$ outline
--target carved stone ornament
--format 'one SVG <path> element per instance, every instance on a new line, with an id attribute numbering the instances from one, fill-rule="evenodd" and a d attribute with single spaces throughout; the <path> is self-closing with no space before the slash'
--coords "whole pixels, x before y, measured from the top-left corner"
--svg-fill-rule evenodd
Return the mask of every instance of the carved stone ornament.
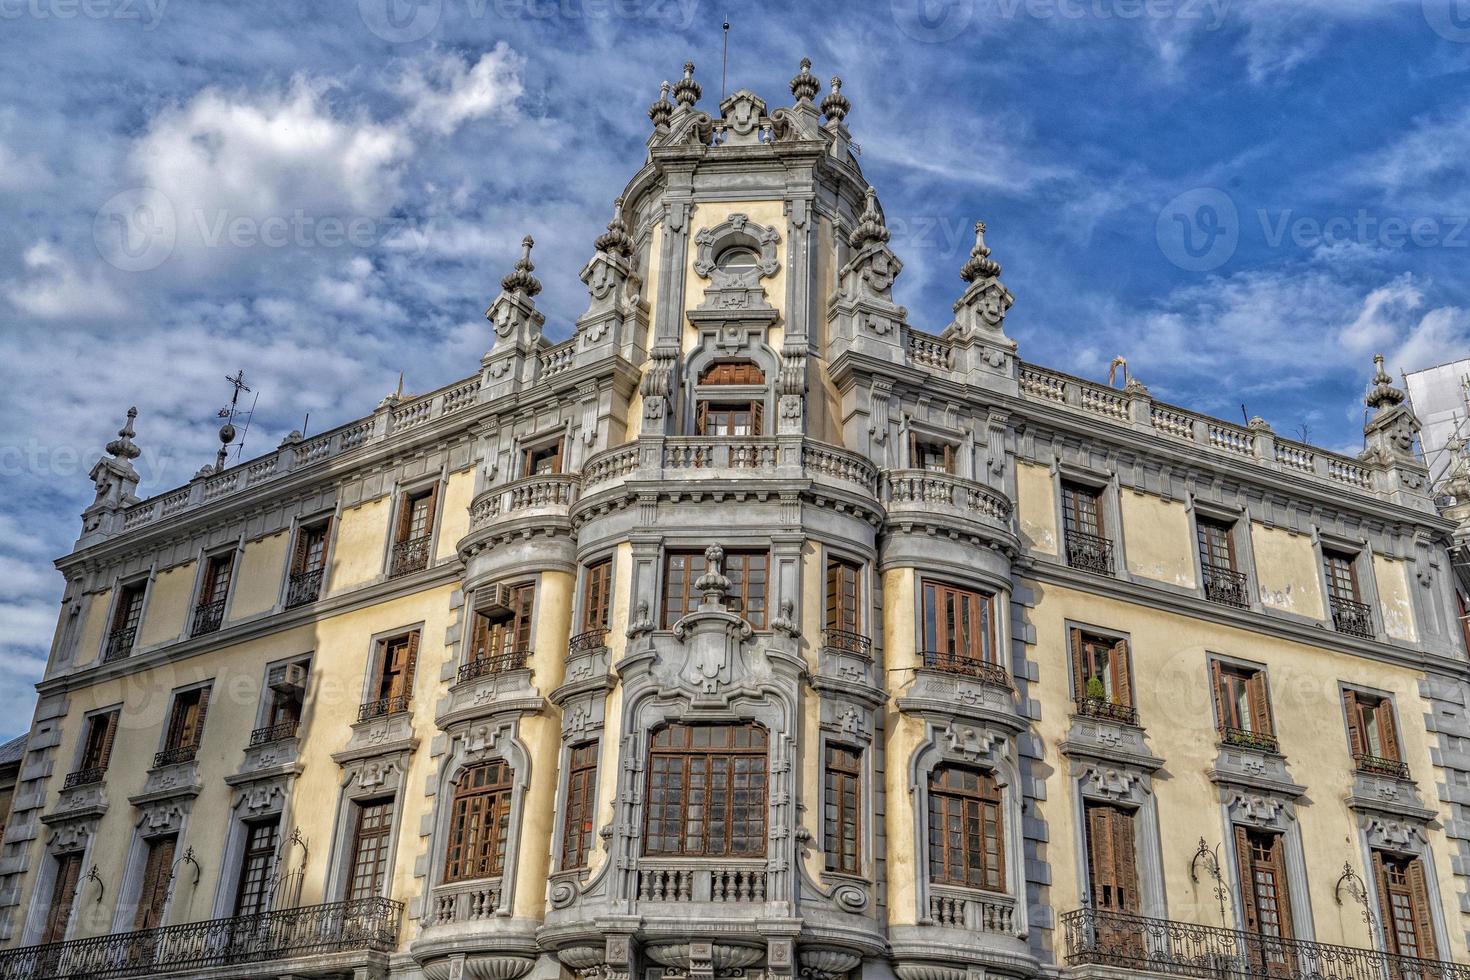
<path id="1" fill-rule="evenodd" d="M 999 739 L 995 733 L 986 729 L 960 725 L 955 725 L 943 730 L 942 736 L 945 749 L 948 754 L 961 757 L 968 761 L 974 762 L 990 757 Z"/>
<path id="2" fill-rule="evenodd" d="M 696 257 L 694 268 L 697 274 L 710 280 L 712 289 L 759 289 L 759 280 L 769 278 L 779 269 L 778 250 L 780 235 L 777 229 L 750 221 L 746 214 L 738 212 L 730 214 L 724 222 L 701 230 L 695 237 Z M 722 269 L 717 266 L 717 259 L 727 248 L 742 246 L 754 250 L 758 258 L 753 266 L 730 269 Z"/>

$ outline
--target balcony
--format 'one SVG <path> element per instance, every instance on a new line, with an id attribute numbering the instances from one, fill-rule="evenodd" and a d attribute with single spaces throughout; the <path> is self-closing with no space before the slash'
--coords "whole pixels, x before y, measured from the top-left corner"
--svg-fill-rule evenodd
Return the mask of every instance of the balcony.
<path id="1" fill-rule="evenodd" d="M 962 929 L 968 932 L 998 933 L 1012 935 L 1016 932 L 1016 902 L 1011 896 L 932 884 L 929 896 L 929 919 L 936 926 Z"/>
<path id="2" fill-rule="evenodd" d="M 133 648 L 137 630 L 136 626 L 112 630 L 108 635 L 102 659 L 102 663 L 108 663 L 123 659 L 129 656 Z"/>
<path id="3" fill-rule="evenodd" d="M 979 658 L 960 655 L 946 651 L 923 651 L 921 655 L 924 668 L 948 674 L 977 679 L 989 684 L 1010 689 L 1011 683 L 1008 671 L 1000 665 Z"/>
<path id="4" fill-rule="evenodd" d="M 1273 754 L 1280 754 L 1278 740 L 1274 734 L 1262 732 L 1256 732 L 1245 729 L 1232 727 L 1222 727 L 1219 731 L 1220 741 L 1223 745 L 1252 749 Z"/>
<path id="5" fill-rule="evenodd" d="M 669 481 L 709 483 L 777 479 L 808 480 L 830 489 L 870 500 L 877 495 L 877 470 L 866 458 L 843 448 L 806 439 L 763 437 L 672 436 L 656 440 L 646 439 L 605 450 L 589 458 L 582 468 L 581 498 L 608 492 L 628 482 Z"/>
<path id="6" fill-rule="evenodd" d="M 576 501 L 581 483 L 580 475 L 558 473 L 532 475 L 505 485 L 490 488 L 475 497 L 470 510 L 470 529 L 472 533 L 513 521 L 539 521 L 548 518 L 566 518 L 572 504 Z"/>
<path id="7" fill-rule="evenodd" d="M 1355 754 L 1354 759 L 1356 770 L 1361 773 L 1405 780 L 1411 779 L 1410 772 L 1407 762 L 1366 754 Z"/>
<path id="8" fill-rule="evenodd" d="M 1257 980 L 1264 977 L 1310 980 L 1470 980 L 1470 965 L 1400 956 L 1372 950 L 1277 938 L 1233 930 L 1089 909 L 1068 912 L 1060 918 L 1068 962 L 1075 966 L 1093 964 L 1111 968 L 1178 977 L 1196 977 L 1211 980 Z"/>
<path id="9" fill-rule="evenodd" d="M 569 642 L 569 654 L 585 653 L 605 648 L 609 630 L 602 628 L 596 628 L 574 635 Z"/>
<path id="10" fill-rule="evenodd" d="M 530 653 L 526 650 L 511 650 L 491 655 L 482 653 L 460 667 L 458 673 L 458 681 L 462 683 L 486 676 L 499 674 L 526 668 Z"/>
<path id="11" fill-rule="evenodd" d="M 1202 573 L 1205 597 L 1211 601 L 1240 608 L 1249 608 L 1250 602 L 1247 577 L 1244 573 L 1228 568 L 1206 564 L 1202 566 Z"/>
<path id="12" fill-rule="evenodd" d="M 1137 711 L 1135 707 L 1101 698 L 1087 697 L 1075 698 L 1076 713 L 1081 716 L 1111 721 L 1134 727 L 1139 727 Z"/>
<path id="13" fill-rule="evenodd" d="M 294 720 L 260 728 L 251 732 L 247 747 L 254 748 L 295 737 L 300 723 Z"/>
<path id="14" fill-rule="evenodd" d="M 195 637 L 215 632 L 220 629 L 223 621 L 226 598 L 215 600 L 195 605 L 190 636 Z"/>
<path id="15" fill-rule="evenodd" d="M 397 577 L 425 570 L 429 565 L 431 534 L 398 541 L 393 545 L 390 566 L 390 577 Z"/>
<path id="16" fill-rule="evenodd" d="M 187 744 L 167 748 L 157 753 L 154 758 L 152 768 L 157 769 L 165 766 L 182 764 L 194 761 L 198 750 L 198 744 Z"/>
<path id="17" fill-rule="evenodd" d="M 1374 626 L 1370 607 L 1364 603 L 1338 596 L 1329 596 L 1333 628 L 1338 632 L 1367 639 L 1375 638 Z"/>
<path id="18" fill-rule="evenodd" d="M 950 526 L 970 529 L 977 525 L 991 532 L 1010 536 L 1011 503 L 1003 494 L 984 484 L 946 473 L 915 469 L 885 470 L 882 481 L 882 501 L 891 521 L 901 524 L 940 521 Z"/>
<path id="19" fill-rule="evenodd" d="M 1114 568 L 1111 541 L 1103 537 L 1074 530 L 1067 530 L 1065 535 L 1067 564 L 1071 567 L 1110 576 L 1114 575 Z"/>
<path id="20" fill-rule="evenodd" d="M 68 790 L 78 787 L 93 785 L 102 783 L 107 767 L 101 766 L 80 769 L 67 775 L 63 783 L 62 790 Z"/>
<path id="21" fill-rule="evenodd" d="M 408 695 L 399 695 L 369 701 L 360 705 L 357 719 L 359 723 L 382 717 L 409 712 L 410 699 Z"/>
<path id="22" fill-rule="evenodd" d="M 320 596 L 325 568 L 316 568 L 310 570 L 295 572 L 289 576 L 285 608 L 291 609 L 317 601 Z"/>
<path id="23" fill-rule="evenodd" d="M 240 970 L 241 965 L 266 963 L 294 957 L 366 952 L 389 953 L 396 947 L 403 909 L 402 903 L 379 898 L 316 905 L 96 937 L 0 951 L 0 980 L 31 980 L 42 977 L 85 977 L 91 980 L 174 974 L 199 975 L 202 970 L 235 967 L 228 975 L 272 977 L 292 971 L 257 967 Z M 353 973 L 344 964 L 337 964 L 334 973 Z"/>
<path id="24" fill-rule="evenodd" d="M 767 897 L 767 866 L 765 860 L 717 859 L 672 861 L 645 858 L 640 860 L 638 872 L 638 902 L 687 904 L 692 902 L 728 905 L 733 904 L 764 903 Z"/>
<path id="25" fill-rule="evenodd" d="M 823 631 L 823 642 L 826 649 L 854 654 L 863 657 L 871 657 L 871 641 L 868 636 L 851 631 L 829 628 Z"/>
<path id="26" fill-rule="evenodd" d="M 500 909 L 502 898 L 502 884 L 499 877 L 442 885 L 434 889 L 425 925 L 432 926 L 463 922 L 472 922 L 492 919 Z"/>

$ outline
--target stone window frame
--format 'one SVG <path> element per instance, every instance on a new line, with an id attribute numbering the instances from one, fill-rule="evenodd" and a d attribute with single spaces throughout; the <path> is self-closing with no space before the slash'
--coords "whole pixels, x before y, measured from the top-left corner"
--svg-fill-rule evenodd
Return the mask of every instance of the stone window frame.
<path id="1" fill-rule="evenodd" d="M 571 421 L 559 420 L 554 423 L 522 432 L 513 433 L 511 439 L 511 482 L 523 480 L 535 475 L 527 470 L 528 455 L 540 450 L 559 444 L 561 461 L 559 474 L 564 475 L 573 472 L 571 454 L 576 441 L 571 435 Z"/>
<path id="2" fill-rule="evenodd" d="M 206 581 L 209 563 L 215 559 L 227 555 L 230 559 L 230 575 L 219 627 L 215 632 L 225 629 L 228 623 L 231 609 L 238 592 L 239 577 L 245 542 L 243 534 L 231 542 L 210 547 L 202 547 L 196 552 L 194 581 L 191 587 L 190 598 L 180 639 L 187 639 L 193 636 L 194 618 L 202 599 L 202 590 Z"/>
<path id="3" fill-rule="evenodd" d="M 341 518 L 341 506 L 333 506 L 295 515 L 292 519 L 289 528 L 289 538 L 279 592 L 271 615 L 285 611 L 290 587 L 291 572 L 304 530 L 328 522 L 328 531 L 323 549 L 322 566 L 322 577 L 317 601 L 324 599 L 330 594 L 330 576 Z"/>
<path id="4" fill-rule="evenodd" d="M 448 482 L 445 468 L 441 467 L 438 471 L 411 479 L 398 479 L 390 489 L 392 504 L 385 532 L 380 569 L 380 581 L 387 581 L 393 578 L 392 572 L 394 547 L 399 543 L 397 538 L 398 528 L 403 516 L 403 508 L 412 496 L 431 489 L 435 496 L 434 512 L 432 516 L 427 547 L 428 555 L 426 569 L 432 569 L 438 564 L 436 554 L 440 540 L 440 531 L 444 512 L 445 494 Z"/>
<path id="5" fill-rule="evenodd" d="M 1247 506 L 1234 507 L 1204 500 L 1191 491 L 1186 504 L 1191 536 L 1190 545 L 1196 578 L 1195 594 L 1206 601 L 1203 562 L 1198 543 L 1199 519 L 1232 525 L 1230 533 L 1237 564 L 1235 570 L 1245 576 L 1248 599 L 1248 605 L 1242 608 L 1258 612 L 1263 609 L 1253 547 L 1252 516 Z"/>
<path id="6" fill-rule="evenodd" d="M 291 838 L 289 830 L 291 814 L 291 776 L 279 776 L 263 780 L 253 780 L 236 788 L 229 812 L 229 824 L 221 854 L 212 914 L 215 919 L 233 916 L 243 851 L 249 837 L 245 824 L 275 817 L 279 820 L 278 840 L 275 858 L 277 871 L 290 850 Z M 256 798 L 264 797 L 265 802 L 248 814 L 241 813 L 251 801 L 252 788 L 257 788 Z"/>
<path id="7" fill-rule="evenodd" d="M 268 682 L 269 675 L 275 668 L 295 664 L 305 665 L 307 672 L 308 691 L 303 691 L 302 714 L 301 720 L 304 724 L 315 650 L 274 659 L 267 662 L 261 673 L 261 684 L 253 730 L 265 727 L 271 712 L 272 694 Z"/>
<path id="8" fill-rule="evenodd" d="M 952 448 L 954 469 L 946 475 L 976 481 L 976 455 L 973 429 L 957 425 L 951 426 L 923 419 L 910 412 L 902 412 L 900 416 L 897 448 L 902 465 L 898 468 L 915 470 L 922 469 L 913 457 L 913 447 L 916 441 L 941 444 Z"/>
<path id="9" fill-rule="evenodd" d="M 188 850 L 186 845 L 192 812 L 192 798 L 176 798 L 146 807 L 139 807 L 130 845 L 125 860 L 113 913 L 112 932 L 131 932 L 141 894 L 147 861 L 148 841 L 160 837 L 172 835 L 177 838 L 173 868 L 175 876 L 184 873 L 178 868 Z M 177 879 L 169 890 L 159 925 L 167 925 L 179 892 Z M 155 809 L 172 811 L 172 819 L 169 823 L 154 824 L 150 818 Z"/>
<path id="10" fill-rule="evenodd" d="M 678 404 L 682 417 L 674 431 L 688 438 L 735 438 L 762 439 L 773 437 L 778 416 L 776 389 L 783 361 L 780 353 L 767 344 L 767 326 L 738 323 L 729 328 L 700 325 L 698 342 L 684 357 Z M 700 437 L 695 430 L 699 403 L 721 395 L 760 401 L 763 406 L 763 426 L 772 432 L 748 437 Z M 701 385 L 697 380 L 707 369 L 719 363 L 738 360 L 751 361 L 766 378 L 764 385 Z"/>
<path id="11" fill-rule="evenodd" d="M 90 818 L 72 825 L 68 833 L 59 828 L 44 844 L 39 872 L 31 892 L 30 901 L 24 918 L 20 945 L 36 945 L 43 936 L 56 886 L 59 860 L 69 854 L 81 854 L 81 867 L 86 870 L 93 862 L 93 851 L 97 836 L 98 818 Z M 68 921 L 67 939 L 74 933 L 83 899 L 84 889 L 79 882 Z"/>
<path id="12" fill-rule="evenodd" d="M 979 575 L 967 574 L 947 566 L 931 572 L 923 568 L 913 568 L 914 617 L 915 670 L 924 669 L 923 655 L 926 651 L 924 590 L 927 583 L 971 591 L 988 600 L 990 625 L 990 645 L 993 659 L 982 661 L 1001 667 L 1014 686 L 1016 678 L 1013 668 L 1013 652 L 1011 648 L 1011 593 L 1008 588 L 999 588 L 994 581 Z"/>
<path id="13" fill-rule="evenodd" d="M 1388 706 L 1394 731 L 1394 755 L 1389 758 L 1408 767 L 1409 779 L 1413 783 L 1415 770 L 1425 768 L 1414 766 L 1407 756 L 1407 744 L 1404 738 L 1403 720 L 1398 701 L 1398 696 L 1395 692 L 1356 682 L 1339 681 L 1337 685 L 1338 694 L 1337 702 L 1342 723 L 1343 744 L 1346 748 L 1350 759 L 1349 775 L 1356 772 L 1356 762 L 1347 712 L 1346 693 L 1350 691 L 1357 695 L 1366 695 Z"/>
<path id="14" fill-rule="evenodd" d="M 583 881 L 590 873 L 590 864 L 600 829 L 595 825 L 602 801 L 601 787 L 604 771 L 606 743 L 603 728 L 599 726 L 570 738 L 562 738 L 558 754 L 558 784 L 556 794 L 555 818 L 551 844 L 551 875 L 572 875 Z M 570 786 L 573 769 L 571 758 L 574 751 L 589 745 L 595 746 L 595 760 L 592 766 L 591 791 L 588 806 L 594 822 L 583 859 L 579 864 L 570 867 L 564 864 L 567 817 L 566 810 L 570 802 Z"/>
<path id="15" fill-rule="evenodd" d="M 82 714 L 79 720 L 77 740 L 72 752 L 72 762 L 68 773 L 80 770 L 85 755 L 88 729 L 92 719 L 117 712 L 118 717 L 112 722 L 113 728 L 112 737 L 113 743 L 109 747 L 109 754 L 115 750 L 115 737 L 121 726 L 122 714 L 126 707 L 124 701 L 117 701 L 105 706 L 88 710 Z M 105 761 L 102 769 L 110 768 L 109 763 Z"/>
<path id="16" fill-rule="evenodd" d="M 587 611 L 587 580 L 591 568 L 606 562 L 608 568 L 607 592 L 608 628 L 610 632 L 617 617 L 616 590 L 618 582 L 617 546 L 607 546 L 578 556 L 574 587 L 575 591 L 572 612 L 572 636 L 585 631 L 585 618 Z M 533 621 L 533 636 L 535 628 Z"/>
<path id="17" fill-rule="evenodd" d="M 426 620 L 419 620 L 414 622 L 393 627 L 373 633 L 368 640 L 368 654 L 365 660 L 358 705 L 379 699 L 372 696 L 376 692 L 377 684 L 381 679 L 381 649 L 388 641 L 415 633 L 419 635 L 417 656 L 421 659 L 425 654 L 425 634 Z M 409 686 L 409 714 L 413 712 L 415 699 L 412 691 L 420 677 L 419 665 L 416 661 L 412 681 Z"/>
<path id="18" fill-rule="evenodd" d="M 1388 949 L 1386 931 L 1389 927 L 1381 913 L 1384 904 L 1373 869 L 1373 851 L 1381 851 L 1401 857 L 1413 857 L 1422 862 L 1428 883 L 1428 911 L 1433 927 L 1438 959 L 1451 959 L 1450 953 L 1455 947 L 1451 945 L 1446 914 L 1434 852 L 1429 840 L 1427 825 L 1414 821 L 1383 821 L 1366 814 L 1360 816 L 1358 822 L 1359 847 L 1369 907 L 1373 912 L 1373 939 L 1379 951 Z"/>
<path id="19" fill-rule="evenodd" d="M 827 616 L 827 574 L 829 562 L 844 562 L 857 568 L 858 633 L 867 637 L 874 648 L 880 639 L 875 634 L 875 627 L 881 627 L 881 617 L 874 615 L 873 591 L 877 583 L 874 561 L 855 547 L 845 547 L 818 540 L 818 568 L 821 578 L 821 601 L 819 606 L 822 631 L 835 628 Z"/>
<path id="20" fill-rule="evenodd" d="M 1134 815 L 1135 870 L 1138 877 L 1141 907 L 1136 914 L 1157 919 L 1169 919 L 1158 802 L 1152 786 L 1152 772 L 1117 761 L 1086 757 L 1073 761 L 1069 778 L 1072 789 L 1071 817 L 1077 850 L 1075 865 L 1078 894 L 1084 903 L 1089 905 L 1091 892 L 1086 808 L 1088 803 L 1104 804 L 1132 810 Z"/>
<path id="21" fill-rule="evenodd" d="M 877 760 L 880 748 L 875 745 L 871 727 L 860 727 L 854 732 L 837 732 L 824 724 L 820 726 L 817 750 L 817 799 L 813 808 L 815 829 L 812 842 L 813 849 L 822 855 L 820 870 L 823 880 L 829 882 L 851 882 L 867 885 L 875 881 L 878 862 L 877 847 L 879 829 L 875 809 L 878 789 Z M 856 874 L 827 868 L 825 847 L 826 753 L 829 745 L 855 750 L 860 754 L 859 837 L 859 870 Z"/>
<path id="22" fill-rule="evenodd" d="M 1236 846 L 1236 827 L 1281 835 L 1294 940 L 1313 943 L 1316 937 L 1306 854 L 1296 813 L 1295 801 L 1275 791 L 1228 785 L 1221 787 L 1221 814 L 1223 833 L 1221 861 L 1230 889 L 1234 929 L 1245 930 L 1242 883 L 1240 879 L 1240 859 Z"/>
<path id="23" fill-rule="evenodd" d="M 1277 740 L 1278 750 L 1275 754 L 1284 758 L 1287 754 L 1280 749 L 1279 721 L 1275 703 L 1275 687 L 1268 664 L 1225 653 L 1206 650 L 1206 681 L 1213 725 L 1212 735 L 1217 746 L 1224 744 L 1221 735 L 1224 727 L 1219 692 L 1215 685 L 1214 663 L 1225 667 L 1251 671 L 1262 674 L 1266 698 L 1266 711 L 1271 721 L 1271 730 L 1268 734 Z M 1231 745 L 1237 750 L 1243 746 Z"/>
<path id="24" fill-rule="evenodd" d="M 1366 639 L 1338 631 L 1334 628 L 1326 562 L 1327 551 L 1351 556 L 1358 592 L 1358 601 L 1368 607 L 1373 626 L 1372 642 L 1387 642 L 1383 612 L 1377 588 L 1376 573 L 1373 559 L 1374 553 L 1371 542 L 1365 538 L 1354 538 L 1334 533 L 1317 525 L 1313 525 L 1311 537 L 1322 606 L 1322 622 L 1335 636 L 1349 636 L 1360 641 Z"/>
<path id="25" fill-rule="evenodd" d="M 1085 691 L 1077 689 L 1077 667 L 1074 661 L 1073 635 L 1080 633 L 1127 644 L 1128 670 L 1130 686 L 1128 705 L 1138 713 L 1138 680 L 1136 666 L 1136 650 L 1130 632 L 1074 619 L 1066 618 L 1063 625 L 1064 652 L 1067 660 L 1067 680 L 1069 696 L 1073 703 L 1069 709 L 1069 714 L 1077 715 L 1076 701 L 1085 696 Z M 1140 717 L 1138 728 L 1147 728 Z"/>
<path id="26" fill-rule="evenodd" d="M 1059 554 L 1057 559 L 1062 566 L 1070 567 L 1067 554 L 1064 484 L 1070 483 L 1091 488 L 1098 492 L 1102 510 L 1103 538 L 1110 543 L 1112 554 L 1112 578 L 1121 581 L 1131 581 L 1132 577 L 1128 570 L 1124 523 L 1121 510 L 1121 497 L 1122 487 L 1117 470 L 1084 467 L 1062 459 L 1054 459 L 1049 467 L 1053 491 L 1055 526 L 1057 530 Z"/>
<path id="27" fill-rule="evenodd" d="M 145 570 L 129 575 L 118 575 L 113 578 L 101 640 L 95 655 L 94 665 L 100 665 L 108 646 L 110 636 L 114 629 L 119 604 L 124 590 L 142 584 L 142 595 L 135 636 L 129 656 L 135 656 L 142 649 L 141 642 L 159 570 L 156 560 Z M 187 614 L 181 635 L 187 635 L 190 618 Z M 164 645 L 175 640 L 164 640 Z"/>
<path id="28" fill-rule="evenodd" d="M 493 585 L 502 585 L 511 590 L 526 587 L 531 589 L 532 599 L 527 615 L 529 623 L 529 636 L 526 648 L 526 664 L 522 669 L 529 669 L 531 657 L 536 648 L 538 620 L 543 591 L 539 573 L 525 571 L 503 576 L 467 592 L 465 599 L 465 624 L 458 642 L 459 650 L 455 663 L 456 667 L 474 663 L 474 644 L 477 634 L 478 601 L 477 597 L 480 590 Z M 416 627 L 421 633 L 420 650 L 422 654 L 423 649 L 422 638 L 423 622 Z"/>
<path id="29" fill-rule="evenodd" d="M 398 817 L 402 816 L 407 788 L 407 770 L 410 763 L 411 750 L 399 750 L 380 756 L 359 759 L 343 766 L 343 776 L 340 787 L 324 886 L 323 902 L 345 901 L 351 879 L 351 864 L 356 822 L 356 807 L 360 804 L 391 797 L 395 820 L 390 834 L 384 888 L 385 898 L 391 893 L 400 841 L 405 829 Z M 363 786 L 361 776 L 373 765 L 384 767 L 379 773 L 391 767 L 392 772 L 382 776 L 377 786 Z"/>
<path id="30" fill-rule="evenodd" d="M 168 738 L 173 725 L 174 710 L 179 696 L 196 690 L 209 690 L 211 694 L 217 678 L 211 677 L 178 686 L 170 690 L 155 752 L 161 752 L 168 748 Z M 206 706 L 199 728 L 195 748 L 202 748 L 203 740 L 207 731 L 208 714 Z"/>

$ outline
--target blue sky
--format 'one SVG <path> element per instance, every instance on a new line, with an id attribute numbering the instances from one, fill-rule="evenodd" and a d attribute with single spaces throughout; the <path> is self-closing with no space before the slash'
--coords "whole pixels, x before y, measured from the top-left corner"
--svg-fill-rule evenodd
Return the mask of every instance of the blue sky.
<path id="1" fill-rule="evenodd" d="M 1007 324 L 1026 358 L 1095 378 L 1121 353 L 1157 397 L 1238 420 L 1242 403 L 1286 433 L 1356 452 L 1372 352 L 1382 349 L 1395 372 L 1440 362 L 1470 351 L 1470 173 L 1470 0 L 898 0 L 830 5 L 698 0 L 350 0 L 329 4 L 204 3 L 199 0 L 0 0 L 0 319 L 3 324 L 0 534 L 0 735 L 25 730 L 62 589 L 50 560 L 69 549 L 91 490 L 85 473 L 134 403 L 145 494 L 181 484 L 212 457 L 225 376 L 242 367 L 260 397 L 245 453 L 265 452 L 309 413 L 312 432 L 367 413 L 404 371 L 410 392 L 472 374 L 490 339 L 482 314 L 529 231 L 551 338 L 562 339 L 587 298 L 576 274 L 643 150 L 647 105 L 691 57 L 712 111 L 720 88 L 720 21 L 731 18 L 730 87 L 749 86 L 774 106 L 790 102 L 786 82 L 806 55 L 820 76 L 842 75 L 865 173 L 878 187 L 905 269 L 896 291 L 921 329 L 943 328 L 978 217 L 1017 301 Z"/>

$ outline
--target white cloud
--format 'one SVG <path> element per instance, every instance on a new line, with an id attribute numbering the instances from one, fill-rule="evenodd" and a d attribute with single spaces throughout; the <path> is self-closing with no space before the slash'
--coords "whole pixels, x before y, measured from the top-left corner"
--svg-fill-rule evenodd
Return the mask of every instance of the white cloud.
<path id="1" fill-rule="evenodd" d="M 397 83 L 396 91 L 410 103 L 406 118 L 411 124 L 445 135 L 451 134 L 465 122 L 513 110 L 515 102 L 523 93 L 522 72 L 525 60 L 502 41 L 471 66 L 458 54 L 452 53 L 410 66 Z"/>
<path id="2" fill-rule="evenodd" d="M 26 250 L 22 259 L 26 275 L 23 279 L 6 284 L 5 296 L 23 312 L 42 319 L 89 318 L 120 315 L 128 309 L 128 304 L 107 279 L 95 268 L 85 272 L 77 268 L 72 259 L 51 243 L 41 241 Z"/>

